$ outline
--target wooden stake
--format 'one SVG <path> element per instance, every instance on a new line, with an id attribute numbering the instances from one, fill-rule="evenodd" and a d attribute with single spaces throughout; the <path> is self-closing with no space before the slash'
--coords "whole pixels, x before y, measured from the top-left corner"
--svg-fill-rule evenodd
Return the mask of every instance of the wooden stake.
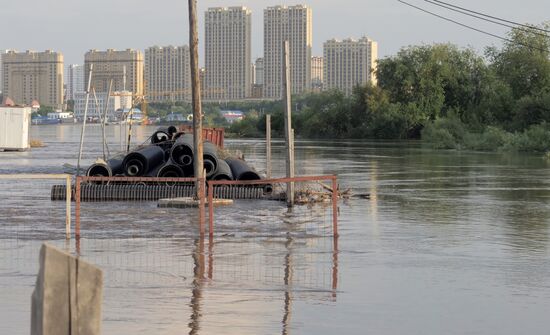
<path id="1" fill-rule="evenodd" d="M 205 233 L 205 187 L 203 157 L 202 124 L 202 108 L 201 103 L 200 72 L 198 58 L 198 42 L 197 19 L 197 0 L 189 0 L 189 27 L 190 39 L 189 37 L 192 90 L 193 118 L 194 150 L 194 172 L 197 179 L 196 187 L 197 191 L 197 196 L 199 200 L 199 216 L 200 232 L 201 238 Z"/>
<path id="2" fill-rule="evenodd" d="M 294 156 L 293 151 L 294 147 L 293 142 L 291 112 L 292 112 L 291 99 L 290 67 L 289 42 L 285 40 L 284 45 L 284 49 L 283 80 L 283 95 L 285 110 L 284 117 L 285 115 L 285 135 L 287 156 L 286 159 L 286 178 L 294 178 Z M 290 181 L 287 185 L 287 205 L 292 208 L 294 204 L 294 183 Z"/>
<path id="3" fill-rule="evenodd" d="M 271 115 L 267 114 L 269 115 L 266 115 L 266 171 L 267 179 L 271 179 L 272 168 L 271 157 Z"/>

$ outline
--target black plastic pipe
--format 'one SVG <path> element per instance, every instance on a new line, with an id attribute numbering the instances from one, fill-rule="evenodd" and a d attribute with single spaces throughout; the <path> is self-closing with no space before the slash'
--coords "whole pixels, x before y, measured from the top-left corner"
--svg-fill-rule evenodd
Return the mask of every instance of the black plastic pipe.
<path id="1" fill-rule="evenodd" d="M 185 174 L 182 168 L 175 164 L 171 161 L 169 161 L 163 165 L 159 170 L 156 176 L 158 177 L 169 178 L 180 178 L 185 177 Z"/>
<path id="2" fill-rule="evenodd" d="M 119 174 L 123 172 L 122 159 L 113 158 L 109 160 L 105 163 L 96 163 L 91 165 L 88 169 L 86 173 L 87 176 L 96 177 L 110 177 Z"/>
<path id="3" fill-rule="evenodd" d="M 218 156 L 216 145 L 208 141 L 203 141 L 203 160 L 204 168 L 206 172 L 206 177 L 209 178 L 213 177 L 217 172 L 219 164 L 217 154 Z"/>
<path id="4" fill-rule="evenodd" d="M 234 179 L 231 170 L 230 166 L 223 160 L 219 160 L 216 174 L 211 178 L 214 180 L 232 180 Z"/>
<path id="5" fill-rule="evenodd" d="M 164 151 L 161 147 L 157 146 L 148 146 L 139 149 L 130 153 L 124 158 L 123 165 L 124 175 L 134 177 L 146 176 L 150 172 L 159 166 L 164 162 Z"/>
<path id="6" fill-rule="evenodd" d="M 177 139 L 172 147 L 170 155 L 172 161 L 179 166 L 184 168 L 188 166 L 192 166 L 193 162 L 193 136 L 189 134 L 185 134 Z"/>
<path id="7" fill-rule="evenodd" d="M 238 159 L 231 158 L 227 158 L 225 161 L 229 166 L 235 180 L 260 180 L 261 178 L 258 173 L 253 170 L 245 161 Z"/>

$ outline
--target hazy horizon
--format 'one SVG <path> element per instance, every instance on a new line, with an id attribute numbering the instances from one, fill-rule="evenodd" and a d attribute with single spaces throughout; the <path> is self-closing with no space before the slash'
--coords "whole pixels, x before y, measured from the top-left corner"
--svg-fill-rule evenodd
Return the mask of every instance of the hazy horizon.
<path id="1" fill-rule="evenodd" d="M 11 1 L 3 6 L 3 18 L 0 22 L 0 31 L 18 33 L 5 33 L 0 44 L 0 49 L 33 50 L 40 51 L 51 49 L 64 53 L 65 64 L 82 64 L 85 52 L 90 49 L 144 49 L 151 46 L 188 45 L 188 20 L 187 1 L 159 0 L 152 2 L 144 0 L 121 0 L 116 2 L 97 0 L 93 3 L 66 0 L 50 1 L 30 0 L 23 3 Z M 401 48 L 408 45 L 441 42 L 449 42 L 465 47 L 470 46 L 481 52 L 485 47 L 493 45 L 501 46 L 500 40 L 493 38 L 426 14 L 393 0 L 374 0 L 361 2 L 349 0 L 342 0 L 336 3 L 325 1 L 280 2 L 261 0 L 230 1 L 226 0 L 198 0 L 200 50 L 201 65 L 203 61 L 204 10 L 211 7 L 246 6 L 252 10 L 253 39 L 252 44 L 252 60 L 263 55 L 263 9 L 269 6 L 304 4 L 311 6 L 313 11 L 313 55 L 321 56 L 323 42 L 329 39 L 358 38 L 365 35 L 379 42 L 379 58 L 394 54 Z M 494 0 L 479 2 L 472 0 L 460 0 L 452 3 L 464 7 L 522 23 L 539 24 L 550 19 L 547 15 L 550 6 L 549 2 L 538 0 L 526 0 L 520 3 L 505 3 Z M 409 0 L 413 4 L 498 35 L 504 36 L 509 29 L 449 11 L 420 0 Z"/>

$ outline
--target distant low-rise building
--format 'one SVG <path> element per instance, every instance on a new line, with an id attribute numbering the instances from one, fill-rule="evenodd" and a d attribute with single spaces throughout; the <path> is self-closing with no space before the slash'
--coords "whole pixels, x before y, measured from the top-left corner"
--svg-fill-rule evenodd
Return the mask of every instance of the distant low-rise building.
<path id="1" fill-rule="evenodd" d="M 131 108 L 131 99 L 127 98 L 131 93 L 129 92 L 115 92 L 109 98 L 107 106 L 107 118 L 110 120 L 120 120 L 120 116 L 117 110 L 122 109 L 127 109 Z M 94 94 L 90 94 L 88 104 L 87 117 L 94 119 L 94 118 L 101 119 L 102 116 L 105 110 L 105 105 L 108 94 L 109 93 L 97 92 Z M 75 93 L 74 108 L 74 117 L 80 120 L 83 119 L 86 106 L 86 92 Z"/>
<path id="2" fill-rule="evenodd" d="M 221 111 L 221 113 L 227 122 L 231 124 L 237 121 L 241 121 L 244 117 L 244 115 L 242 111 L 228 110 L 224 111 Z"/>

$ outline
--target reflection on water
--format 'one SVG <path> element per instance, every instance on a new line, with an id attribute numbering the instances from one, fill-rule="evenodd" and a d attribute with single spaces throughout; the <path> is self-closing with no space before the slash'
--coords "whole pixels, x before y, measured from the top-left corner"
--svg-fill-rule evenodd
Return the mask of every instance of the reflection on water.
<path id="1" fill-rule="evenodd" d="M 276 203 L 238 201 L 233 207 L 216 209 L 216 236 L 212 241 L 197 239 L 196 214 L 185 210 L 157 208 L 155 203 L 83 203 L 81 257 L 100 266 L 105 271 L 104 334 L 430 334 L 547 334 L 547 315 L 550 308 L 550 171 L 548 163 L 536 155 L 431 151 L 414 142 L 335 142 L 301 141 L 297 143 L 298 174 L 338 174 L 342 190 L 351 187 L 355 194 L 370 194 L 370 198 L 353 198 L 339 204 L 340 239 L 334 240 L 326 232 L 330 227 L 330 214 L 321 207 L 286 213 L 286 208 Z M 29 298 L 34 284 L 40 242 L 48 241 L 75 254 L 75 241 L 63 241 L 64 203 L 49 202 L 49 182 L 23 181 L 17 183 L 2 181 L 0 187 L 0 334 L 28 333 Z M 0 153 L 0 172 L 61 172 L 63 163 L 75 164 L 79 128 L 72 126 L 43 126 L 32 128 L 33 138 L 39 138 L 49 146 L 26 153 Z M 240 150 L 260 170 L 265 170 L 265 153 L 263 141 L 229 140 L 227 147 Z M 101 155 L 100 128 L 91 128 L 84 158 L 86 163 Z M 273 143 L 273 173 L 280 176 L 284 168 L 282 142 Z M 118 149 L 118 127 L 108 126 L 108 136 L 112 150 Z M 146 140 L 152 128 L 135 127 L 136 143 Z"/>

